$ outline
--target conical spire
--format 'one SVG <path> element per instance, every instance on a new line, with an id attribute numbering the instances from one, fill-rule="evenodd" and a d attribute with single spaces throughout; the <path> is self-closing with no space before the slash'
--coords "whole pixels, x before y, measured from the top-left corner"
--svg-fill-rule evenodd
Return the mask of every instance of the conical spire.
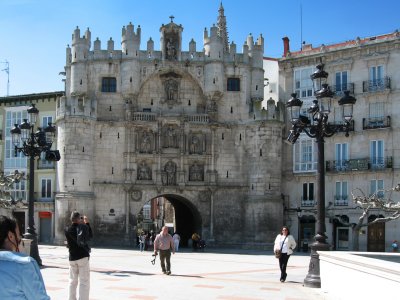
<path id="1" fill-rule="evenodd" d="M 218 34 L 222 39 L 224 47 L 224 52 L 229 52 L 229 40 L 228 35 L 226 18 L 224 14 L 224 9 L 221 1 L 219 10 L 219 14 L 217 22 L 218 32 Z"/>

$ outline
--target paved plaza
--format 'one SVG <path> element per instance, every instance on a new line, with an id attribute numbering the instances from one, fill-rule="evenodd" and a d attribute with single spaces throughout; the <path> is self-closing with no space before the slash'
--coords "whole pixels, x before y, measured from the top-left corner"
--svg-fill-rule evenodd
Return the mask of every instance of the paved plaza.
<path id="1" fill-rule="evenodd" d="M 309 255 L 299 254 L 292 255 L 289 261 L 287 282 L 279 283 L 279 269 L 277 261 L 272 254 L 268 252 L 239 250 L 215 250 L 208 249 L 204 252 L 193 252 L 186 248 L 172 256 L 172 274 L 168 276 L 161 273 L 158 257 L 155 266 L 151 262 L 151 251 L 141 252 L 136 249 L 113 249 L 93 248 L 91 256 L 91 283 L 90 300 L 112 299 L 173 300 L 202 300 L 206 299 L 233 300 L 263 300 L 270 299 L 303 300 L 331 299 L 319 289 L 312 289 L 303 287 L 302 283 L 308 271 Z M 52 299 L 61 300 L 67 299 L 68 273 L 68 251 L 66 247 L 40 245 L 39 249 L 43 264 L 42 272 L 48 293 Z"/>

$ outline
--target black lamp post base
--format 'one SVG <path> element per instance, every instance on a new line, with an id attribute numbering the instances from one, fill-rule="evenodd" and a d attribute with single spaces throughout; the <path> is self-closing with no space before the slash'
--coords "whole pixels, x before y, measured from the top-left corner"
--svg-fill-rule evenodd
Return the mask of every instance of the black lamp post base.
<path id="1" fill-rule="evenodd" d="M 28 232 L 23 235 L 25 237 L 23 238 L 29 239 L 31 240 L 30 251 L 30 256 L 35 259 L 39 266 L 42 266 L 42 261 L 39 255 L 37 236 L 35 233 L 33 233 Z"/>
<path id="2" fill-rule="evenodd" d="M 304 285 L 305 287 L 316 288 L 321 288 L 320 266 L 320 261 L 318 251 L 329 251 L 330 249 L 330 245 L 326 243 L 315 242 L 310 246 L 311 250 L 311 257 L 310 261 L 308 274 L 304 280 Z"/>

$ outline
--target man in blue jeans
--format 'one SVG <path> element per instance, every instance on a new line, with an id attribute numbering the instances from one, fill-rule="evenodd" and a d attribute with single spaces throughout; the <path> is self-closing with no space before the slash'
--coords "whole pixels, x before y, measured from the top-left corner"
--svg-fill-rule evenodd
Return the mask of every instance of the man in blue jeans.
<path id="1" fill-rule="evenodd" d="M 168 233 L 168 227 L 164 226 L 161 231 L 156 237 L 154 243 L 154 255 L 157 255 L 157 251 L 161 252 L 160 253 L 160 257 L 162 272 L 165 274 L 170 275 L 171 273 L 171 262 L 170 264 L 171 250 L 174 255 L 175 251 L 174 244 L 172 236 Z"/>
<path id="2" fill-rule="evenodd" d="M 93 236 L 92 230 L 90 226 L 88 218 L 85 216 L 81 216 L 79 212 L 74 211 L 71 215 L 71 225 L 65 229 L 65 235 L 67 239 L 69 254 L 69 262 L 70 266 L 69 271 L 69 285 L 68 300 L 77 300 L 76 291 L 79 280 L 79 300 L 89 300 L 90 278 L 90 268 L 89 264 L 90 248 L 87 243 Z"/>

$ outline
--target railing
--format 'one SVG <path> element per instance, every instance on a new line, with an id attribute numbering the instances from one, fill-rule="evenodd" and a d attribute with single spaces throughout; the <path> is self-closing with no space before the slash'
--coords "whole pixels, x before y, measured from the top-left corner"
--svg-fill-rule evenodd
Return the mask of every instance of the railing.
<path id="1" fill-rule="evenodd" d="M 329 124 L 331 124 L 335 126 L 337 130 L 337 132 L 346 132 L 346 128 L 345 127 L 343 123 L 345 122 L 341 121 L 338 121 L 336 122 L 329 122 Z M 350 122 L 349 131 L 354 131 L 355 125 L 354 120 L 351 120 Z M 342 127 L 338 126 L 340 125 L 343 125 Z"/>
<path id="2" fill-rule="evenodd" d="M 344 95 L 344 91 L 350 91 L 350 94 L 354 94 L 354 83 L 349 83 L 345 84 L 336 84 L 332 85 L 332 90 L 335 94 L 336 96 L 340 96 L 340 97 Z"/>
<path id="3" fill-rule="evenodd" d="M 384 78 L 373 80 L 363 81 L 363 92 L 376 92 L 383 91 L 387 89 L 390 89 L 391 83 L 390 77 L 384 77 Z"/>
<path id="4" fill-rule="evenodd" d="M 312 207 L 316 205 L 316 201 L 312 199 L 301 199 L 301 206 L 304 207 Z"/>
<path id="5" fill-rule="evenodd" d="M 156 119 L 156 113 L 142 112 L 135 112 L 134 111 L 132 120 L 135 121 L 155 121 Z"/>
<path id="6" fill-rule="evenodd" d="M 39 159 L 37 165 L 37 169 L 55 169 L 55 163 L 54 161 L 50 161 Z"/>
<path id="7" fill-rule="evenodd" d="M 348 195 L 335 195 L 334 198 L 335 198 L 334 201 L 334 206 L 348 206 Z"/>
<path id="8" fill-rule="evenodd" d="M 360 159 L 338 160 L 333 160 L 325 162 L 327 172 L 340 172 L 361 171 L 370 170 L 389 169 L 393 167 L 393 160 L 391 156 L 390 157 L 374 158 L 370 159 L 366 158 Z"/>
<path id="9" fill-rule="evenodd" d="M 391 117 L 389 116 L 385 117 L 364 118 L 363 119 L 363 130 L 370 129 L 387 128 L 391 126 Z"/>
<path id="10" fill-rule="evenodd" d="M 189 115 L 187 116 L 188 120 L 188 122 L 193 123 L 209 123 L 209 115 L 207 114 L 196 114 L 194 115 Z"/>

